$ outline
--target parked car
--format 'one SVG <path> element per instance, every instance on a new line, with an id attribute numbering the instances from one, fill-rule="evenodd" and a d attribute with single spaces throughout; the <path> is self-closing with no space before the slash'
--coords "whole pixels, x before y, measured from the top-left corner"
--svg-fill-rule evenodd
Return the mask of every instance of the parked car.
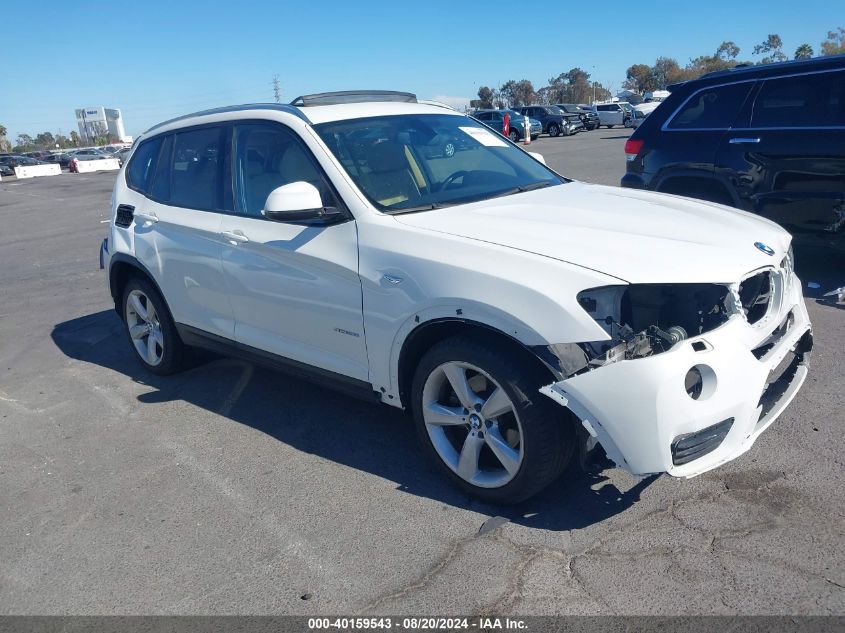
<path id="1" fill-rule="evenodd" d="M 555 106 L 545 105 L 535 105 L 515 108 L 517 112 L 524 116 L 527 115 L 531 119 L 536 119 L 541 123 L 542 131 L 552 137 L 557 137 L 562 134 L 566 136 L 574 134 L 583 129 L 583 125 L 579 117 L 570 115 L 564 112 Z"/>
<path id="2" fill-rule="evenodd" d="M 790 62 L 743 67 L 716 73 L 672 87 L 671 94 L 636 130 L 626 144 L 627 167 L 622 186 L 678 194 L 725 204 L 755 213 L 786 227 L 800 242 L 824 242 L 845 250 L 845 88 L 845 56 L 840 55 Z"/>
<path id="3" fill-rule="evenodd" d="M 637 128 L 645 119 L 648 115 L 648 113 L 640 110 L 635 106 L 633 110 L 633 116 L 630 122 L 630 127 Z"/>
<path id="4" fill-rule="evenodd" d="M 166 376 L 185 366 L 189 346 L 205 347 L 264 363 L 361 397 L 409 410 L 424 449 L 445 475 L 467 493 L 496 504 L 521 501 L 557 479 L 570 458 L 599 443 L 618 465 L 636 474 L 667 472 L 680 478 L 701 474 L 744 453 L 794 398 L 806 376 L 812 336 L 799 281 L 793 272 L 789 235 L 774 224 L 734 210 L 680 198 L 569 181 L 477 121 L 445 106 L 419 103 L 411 93 L 359 92 L 303 96 L 290 105 L 271 104 L 222 108 L 171 120 L 145 131 L 114 186 L 109 237 L 100 246 L 108 287 L 133 354 L 148 372 Z M 415 140 L 446 132 L 472 147 L 447 159 L 427 157 Z"/>
<path id="5" fill-rule="evenodd" d="M 9 154 L 4 155 L 0 155 L 0 175 L 5 176 L 11 176 L 15 175 L 14 168 L 21 166 L 30 166 L 44 164 L 43 162 L 25 155 Z"/>
<path id="6" fill-rule="evenodd" d="M 600 125 L 599 115 L 590 109 L 574 104 L 556 104 L 560 109 L 569 114 L 573 114 L 578 115 L 583 125 L 585 130 L 591 131 L 598 128 Z"/>
<path id="7" fill-rule="evenodd" d="M 514 110 L 482 110 L 475 112 L 472 116 L 477 120 L 492 128 L 503 135 L 504 127 L 504 116 L 506 112 L 509 117 L 509 131 L 508 135 L 512 142 L 516 142 L 524 138 L 525 134 L 525 126 L 524 122 L 525 116 Z M 531 139 L 534 140 L 539 136 L 542 131 L 542 125 L 539 120 L 529 118 L 530 132 Z"/>
<path id="8" fill-rule="evenodd" d="M 631 105 L 623 102 L 612 102 L 614 103 L 596 104 L 592 105 L 592 111 L 598 115 L 600 121 L 600 125 L 610 128 L 617 126 L 628 126 L 632 115 L 626 107 Z"/>
<path id="9" fill-rule="evenodd" d="M 69 170 L 72 172 L 78 172 L 76 162 L 81 161 L 102 160 L 114 158 L 116 157 L 96 148 L 84 148 L 82 149 L 74 150 L 68 153 L 70 157 Z"/>
<path id="10" fill-rule="evenodd" d="M 57 153 L 51 153 L 43 158 L 43 162 L 53 164 L 59 164 L 63 168 L 68 168 L 71 160 L 70 154 L 66 152 L 59 152 Z"/>

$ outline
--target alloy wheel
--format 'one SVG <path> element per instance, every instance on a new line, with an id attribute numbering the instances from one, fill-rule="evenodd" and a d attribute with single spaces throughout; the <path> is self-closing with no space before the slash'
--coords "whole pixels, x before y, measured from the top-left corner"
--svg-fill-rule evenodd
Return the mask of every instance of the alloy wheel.
<path id="1" fill-rule="evenodd" d="M 145 293 L 135 288 L 128 294 L 125 314 L 127 326 L 131 340 L 139 356 L 149 365 L 156 366 L 161 363 L 164 355 L 164 339 L 158 314 L 153 303 Z"/>
<path id="2" fill-rule="evenodd" d="M 449 361 L 435 368 L 428 377 L 423 388 L 422 401 L 423 420 L 432 445 L 440 458 L 453 472 L 472 485 L 484 488 L 498 488 L 510 482 L 519 472 L 523 458 L 523 431 L 516 408 L 505 390 L 485 371 L 468 363 L 457 361 Z"/>

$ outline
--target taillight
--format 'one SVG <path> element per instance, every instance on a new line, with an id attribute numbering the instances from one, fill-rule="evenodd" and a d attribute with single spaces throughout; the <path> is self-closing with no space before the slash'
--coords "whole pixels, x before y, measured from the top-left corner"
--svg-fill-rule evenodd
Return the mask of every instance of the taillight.
<path id="1" fill-rule="evenodd" d="M 626 156 L 627 161 L 632 161 L 635 159 L 642 149 L 644 144 L 644 140 L 630 138 L 626 141 L 624 149 Z"/>

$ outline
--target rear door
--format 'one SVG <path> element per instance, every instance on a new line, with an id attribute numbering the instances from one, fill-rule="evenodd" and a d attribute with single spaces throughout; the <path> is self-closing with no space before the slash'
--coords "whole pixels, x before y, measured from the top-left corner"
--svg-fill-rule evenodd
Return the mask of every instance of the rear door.
<path id="1" fill-rule="evenodd" d="M 222 214 L 231 209 L 231 194 L 227 195 L 225 186 L 228 127 L 223 124 L 188 128 L 147 141 L 136 150 L 127 169 L 129 187 L 135 191 L 127 191 L 126 198 L 115 202 L 133 207 L 134 255 L 150 272 L 161 289 L 175 321 L 230 340 L 234 335 L 234 320 L 222 273 L 220 225 Z"/>
<path id="2" fill-rule="evenodd" d="M 648 135 L 646 141 L 645 170 L 652 171 L 652 164 L 657 168 L 650 180 L 656 190 L 700 197 L 701 192 L 691 184 L 690 178 L 712 179 L 714 175 L 714 164 L 723 139 L 739 115 L 751 92 L 754 85 L 754 80 L 744 82 L 704 87 L 691 94 L 663 125 L 660 132 Z"/>
<path id="3" fill-rule="evenodd" d="M 845 70 L 839 70 L 762 80 L 746 108 L 744 120 L 723 139 L 716 163 L 717 170 L 729 178 L 747 209 L 781 224 L 795 235 L 812 234 L 833 238 L 845 234 Z"/>

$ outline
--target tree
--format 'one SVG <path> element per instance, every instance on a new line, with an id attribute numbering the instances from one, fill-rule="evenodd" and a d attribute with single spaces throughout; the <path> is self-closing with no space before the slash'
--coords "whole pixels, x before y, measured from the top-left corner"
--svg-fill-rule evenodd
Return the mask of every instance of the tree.
<path id="1" fill-rule="evenodd" d="M 6 137 L 7 133 L 7 128 L 0 123 L 0 152 L 7 152 L 11 151 L 11 144 Z"/>
<path id="2" fill-rule="evenodd" d="M 691 59 L 685 70 L 687 76 L 683 80 L 692 79 L 711 72 L 719 71 L 734 67 L 739 63 L 736 59 L 740 53 L 740 49 L 736 44 L 731 41 L 723 41 L 716 50 L 713 55 L 706 55 Z"/>
<path id="3" fill-rule="evenodd" d="M 786 55 L 782 51 L 782 41 L 779 35 L 775 34 L 769 34 L 766 40 L 760 44 L 756 45 L 753 52 L 755 55 L 768 54 L 760 62 L 764 64 L 783 61 L 787 59 Z"/>
<path id="4" fill-rule="evenodd" d="M 740 52 L 740 48 L 732 41 L 723 41 L 717 49 L 715 55 L 715 57 L 724 61 L 728 61 L 736 59 Z"/>
<path id="5" fill-rule="evenodd" d="M 814 51 L 812 47 L 808 43 L 804 43 L 797 48 L 794 55 L 794 59 L 808 59 L 814 57 Z"/>
<path id="6" fill-rule="evenodd" d="M 37 135 L 34 142 L 37 148 L 44 150 L 50 149 L 54 149 L 55 145 L 55 139 L 52 133 L 48 132 L 44 132 Z"/>
<path id="7" fill-rule="evenodd" d="M 32 151 L 34 148 L 34 141 L 30 135 L 26 134 L 19 134 L 16 139 L 16 145 L 15 149 L 18 151 Z"/>
<path id="8" fill-rule="evenodd" d="M 80 139 L 79 134 L 75 131 L 71 131 L 70 135 L 70 139 L 73 147 L 79 147 L 80 145 Z"/>
<path id="9" fill-rule="evenodd" d="M 478 91 L 478 99 L 479 103 L 476 107 L 488 109 L 493 107 L 494 94 L 492 89 L 486 86 L 481 86 Z"/>
<path id="10" fill-rule="evenodd" d="M 623 84 L 623 88 L 637 92 L 641 94 L 648 91 L 655 89 L 657 83 L 653 74 L 651 67 L 645 64 L 634 64 L 627 69 L 626 74 L 626 80 Z"/>
<path id="11" fill-rule="evenodd" d="M 511 107 L 517 107 L 531 104 L 537 96 L 532 83 L 528 79 L 517 80 L 510 80 L 503 84 L 500 90 L 502 99 Z"/>
<path id="12" fill-rule="evenodd" d="M 827 35 L 827 39 L 821 43 L 821 55 L 832 55 L 845 53 L 845 28 L 839 27 L 836 31 L 829 31 Z"/>

